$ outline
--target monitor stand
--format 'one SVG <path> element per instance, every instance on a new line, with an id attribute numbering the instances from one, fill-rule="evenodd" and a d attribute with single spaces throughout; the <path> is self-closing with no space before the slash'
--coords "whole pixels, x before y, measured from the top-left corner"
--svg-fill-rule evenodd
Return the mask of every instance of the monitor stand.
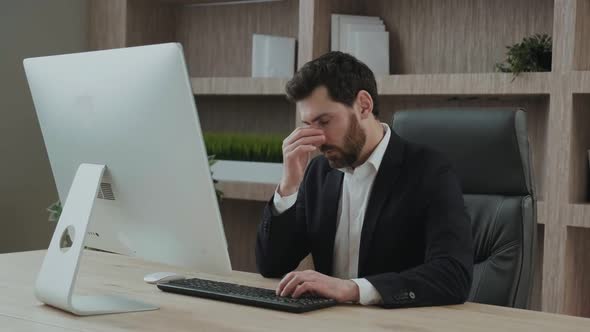
<path id="1" fill-rule="evenodd" d="M 106 168 L 106 165 L 81 164 L 78 169 L 74 178 L 60 217 L 49 246 L 36 282 L 35 293 L 37 299 L 44 303 L 80 316 L 156 310 L 156 306 L 120 296 L 110 295 L 83 296 L 74 294 L 74 290 L 88 226 L 102 176 Z M 62 248 L 62 240 L 68 230 L 72 243 L 70 248 Z"/>

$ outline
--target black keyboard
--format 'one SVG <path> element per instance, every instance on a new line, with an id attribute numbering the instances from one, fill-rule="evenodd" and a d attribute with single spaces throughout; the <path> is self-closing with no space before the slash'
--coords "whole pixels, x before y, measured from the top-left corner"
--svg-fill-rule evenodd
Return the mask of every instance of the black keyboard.
<path id="1" fill-rule="evenodd" d="M 171 281 L 163 283 L 158 283 L 157 287 L 163 291 L 207 298 L 224 301 L 272 309 L 296 313 L 300 313 L 327 307 L 337 304 L 335 300 L 305 294 L 296 300 L 290 297 L 281 297 L 276 295 L 274 290 L 272 290 L 229 283 L 194 278 L 181 280 Z"/>

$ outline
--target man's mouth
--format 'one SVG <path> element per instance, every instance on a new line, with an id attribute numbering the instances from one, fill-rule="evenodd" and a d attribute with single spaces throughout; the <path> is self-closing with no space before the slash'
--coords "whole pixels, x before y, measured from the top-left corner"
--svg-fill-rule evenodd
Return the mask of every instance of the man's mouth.
<path id="1" fill-rule="evenodd" d="M 333 151 L 336 149 L 333 147 L 324 145 L 320 147 L 320 151 L 323 153 L 327 153 L 328 152 Z"/>
<path id="2" fill-rule="evenodd" d="M 325 151 L 324 152 L 324 156 L 328 159 L 330 159 L 337 158 L 338 154 L 337 155 L 337 150 L 333 149 L 329 149 Z"/>

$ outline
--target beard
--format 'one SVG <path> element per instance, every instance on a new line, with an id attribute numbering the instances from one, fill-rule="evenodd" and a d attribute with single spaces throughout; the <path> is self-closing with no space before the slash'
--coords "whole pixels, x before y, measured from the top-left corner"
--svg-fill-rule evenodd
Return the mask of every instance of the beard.
<path id="1" fill-rule="evenodd" d="M 344 143 L 343 147 L 339 147 L 331 145 L 321 145 L 320 150 L 324 155 L 332 168 L 338 168 L 353 167 L 358 160 L 363 147 L 366 141 L 366 134 L 361 127 L 359 122 L 355 116 L 351 113 L 350 123 L 344 138 Z"/>

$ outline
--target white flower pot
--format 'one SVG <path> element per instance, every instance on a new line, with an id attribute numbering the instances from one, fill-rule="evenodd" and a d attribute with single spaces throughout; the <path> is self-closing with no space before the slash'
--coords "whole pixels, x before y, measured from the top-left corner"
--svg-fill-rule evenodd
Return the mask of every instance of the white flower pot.
<path id="1" fill-rule="evenodd" d="M 255 162 L 222 160 L 219 160 L 212 166 L 213 178 L 219 181 L 246 182 L 255 183 L 278 184 L 282 176 L 282 163 Z"/>

